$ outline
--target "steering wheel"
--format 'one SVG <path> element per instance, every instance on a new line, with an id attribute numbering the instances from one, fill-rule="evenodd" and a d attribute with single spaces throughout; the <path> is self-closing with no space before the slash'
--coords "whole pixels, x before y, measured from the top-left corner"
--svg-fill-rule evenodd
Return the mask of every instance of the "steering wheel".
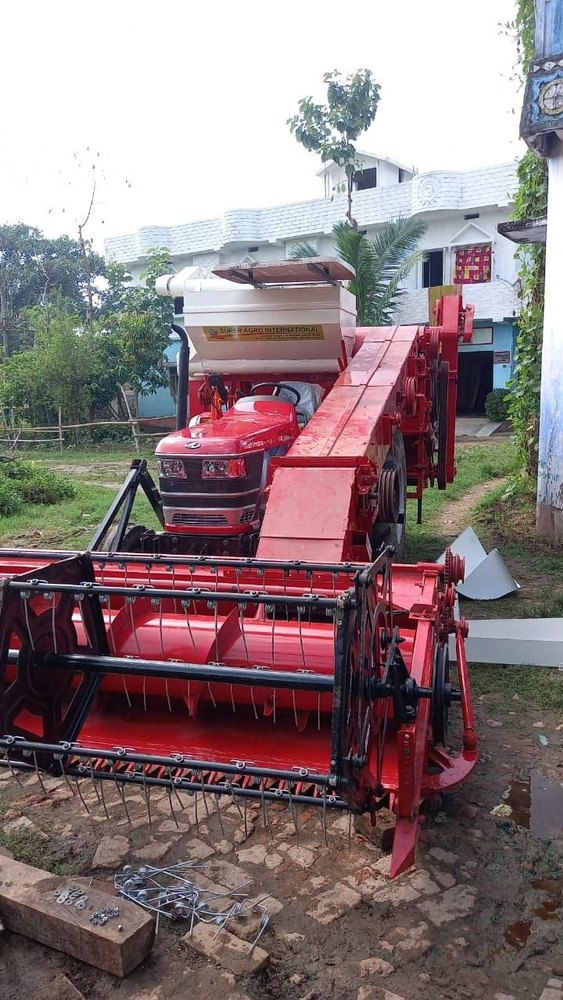
<path id="1" fill-rule="evenodd" d="M 295 399 L 294 405 L 297 406 L 301 400 L 301 393 L 289 384 L 282 382 L 265 381 L 252 386 L 251 391 L 251 395 L 255 395 L 257 391 L 266 388 L 273 388 L 274 390 L 272 394 L 275 397 L 279 396 L 279 389 L 285 389 L 294 395 Z"/>

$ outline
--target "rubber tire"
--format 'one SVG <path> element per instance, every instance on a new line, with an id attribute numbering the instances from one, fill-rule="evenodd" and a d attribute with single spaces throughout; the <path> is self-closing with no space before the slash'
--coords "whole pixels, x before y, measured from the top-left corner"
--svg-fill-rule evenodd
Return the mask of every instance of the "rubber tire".
<path id="1" fill-rule="evenodd" d="M 139 525 L 131 525 L 126 532 L 119 552 L 128 552 L 133 553 L 142 551 L 139 546 L 142 537 L 146 534 L 148 530 L 145 526 Z M 115 528 L 110 531 L 106 537 L 105 542 L 108 551 L 116 529 Z"/>
<path id="2" fill-rule="evenodd" d="M 388 523 L 376 522 L 373 529 L 371 542 L 373 557 L 377 556 L 383 546 L 390 545 L 395 549 L 394 561 L 400 562 L 404 557 L 406 529 L 407 487 L 407 472 L 405 446 L 403 436 L 400 431 L 395 430 L 393 434 L 393 441 L 383 468 L 395 468 L 398 474 L 400 483 L 400 510 L 403 516 L 402 523 Z"/>

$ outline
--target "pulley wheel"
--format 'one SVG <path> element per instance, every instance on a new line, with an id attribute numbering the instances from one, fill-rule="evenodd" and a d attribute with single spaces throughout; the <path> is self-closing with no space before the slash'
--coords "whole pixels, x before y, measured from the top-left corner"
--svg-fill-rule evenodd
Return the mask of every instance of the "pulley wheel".
<path id="1" fill-rule="evenodd" d="M 381 521 L 389 523 L 397 523 L 400 512 L 400 487 L 399 476 L 396 468 L 383 468 L 379 476 L 378 489 L 378 499 L 379 517 Z"/>
<path id="2" fill-rule="evenodd" d="M 450 696 L 449 665 L 449 655 L 448 648 L 445 644 L 436 646 L 434 658 L 432 689 L 432 725 L 433 745 L 446 745 L 447 737 Z"/>

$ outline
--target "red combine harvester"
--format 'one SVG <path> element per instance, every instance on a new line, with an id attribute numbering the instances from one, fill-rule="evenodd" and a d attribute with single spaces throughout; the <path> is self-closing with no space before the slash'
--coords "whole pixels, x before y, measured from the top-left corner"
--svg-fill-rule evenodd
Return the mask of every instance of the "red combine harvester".
<path id="1" fill-rule="evenodd" d="M 159 490 L 141 460 L 135 463 L 86 553 L 1 550 L 0 658 L 3 678 L 0 697 L 1 764 L 12 769 L 48 769 L 76 777 L 92 777 L 101 791 L 106 780 L 140 786 L 147 798 L 153 786 L 205 796 L 224 793 L 242 801 L 319 805 L 325 821 L 329 807 L 376 814 L 385 805 L 396 813 L 391 875 L 412 865 L 424 798 L 462 782 L 476 763 L 477 749 L 464 648 L 465 622 L 454 620 L 455 583 L 463 578 L 463 563 L 448 552 L 445 564 L 393 562 L 402 549 L 407 499 L 417 499 L 420 519 L 423 489 L 434 482 L 442 489 L 453 480 L 458 342 L 471 336 L 472 310 L 452 295 L 438 301 L 435 327 L 355 328 L 354 299 L 344 285 L 354 274 L 337 260 L 315 259 L 216 269 L 217 279 L 183 288 L 180 275 L 163 281 L 165 293 L 183 296 L 187 334 L 180 328 L 177 430 L 158 444 Z M 158 533 L 129 523 L 137 489 L 143 489 L 163 527 Z M 452 701 L 461 702 L 462 736 L 457 751 L 446 749 L 448 711 Z M 448 638 L 455 633 L 459 690 L 453 690 L 449 679 Z"/>

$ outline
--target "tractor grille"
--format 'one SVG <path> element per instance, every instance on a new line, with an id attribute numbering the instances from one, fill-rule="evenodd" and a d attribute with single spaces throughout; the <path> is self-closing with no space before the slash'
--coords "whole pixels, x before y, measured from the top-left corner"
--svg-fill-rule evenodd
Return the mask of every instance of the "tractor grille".
<path id="1" fill-rule="evenodd" d="M 161 476 L 159 480 L 161 493 L 200 493 L 205 495 L 220 494 L 238 494 L 259 489 L 261 482 L 264 456 L 263 452 L 255 452 L 236 457 L 244 457 L 247 468 L 247 475 L 241 478 L 231 479 L 202 479 L 202 461 L 216 456 L 205 455 L 197 458 L 180 456 L 169 456 L 183 461 L 186 474 L 186 479 L 180 479 Z M 226 456 L 219 455 L 215 457 L 222 458 Z"/>
<path id="2" fill-rule="evenodd" d="M 211 507 L 231 510 L 236 507 L 245 507 L 252 503 L 256 504 L 259 494 L 258 490 L 249 492 L 245 491 L 239 496 L 233 494 L 224 496 L 214 494 L 211 501 L 210 495 L 190 495 L 186 496 L 172 491 L 162 491 L 161 495 L 165 507 L 186 508 L 190 510 L 207 509 Z"/>
<path id="3" fill-rule="evenodd" d="M 173 523 L 183 525 L 208 527 L 215 526 L 225 526 L 230 523 L 225 515 L 217 514 L 204 514 L 176 512 L 173 517 Z"/>

